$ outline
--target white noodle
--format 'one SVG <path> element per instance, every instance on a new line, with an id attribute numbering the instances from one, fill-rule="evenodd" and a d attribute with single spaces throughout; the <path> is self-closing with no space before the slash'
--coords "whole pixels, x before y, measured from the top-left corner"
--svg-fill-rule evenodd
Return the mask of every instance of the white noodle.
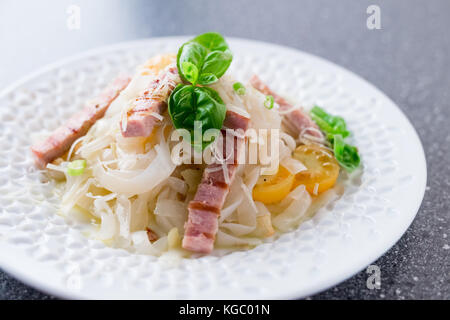
<path id="1" fill-rule="evenodd" d="M 73 151 L 77 144 L 85 139 L 85 136 L 83 136 L 81 137 L 76 140 L 75 141 L 72 145 L 70 149 L 67 157 L 67 161 L 70 161 Z"/>

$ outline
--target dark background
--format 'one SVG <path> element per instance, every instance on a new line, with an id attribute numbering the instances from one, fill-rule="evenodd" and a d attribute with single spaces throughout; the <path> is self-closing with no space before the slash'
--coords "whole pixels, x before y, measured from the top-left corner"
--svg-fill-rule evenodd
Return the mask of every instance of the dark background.
<path id="1" fill-rule="evenodd" d="M 369 290 L 366 286 L 367 275 L 364 270 L 344 283 L 312 297 L 312 299 L 450 299 L 450 167 L 448 157 L 450 153 L 450 105 L 450 1 L 446 0 L 370 0 L 316 0 L 298 1 L 264 0 L 243 1 L 231 0 L 152 1 L 136 0 L 50 1 L 0 0 L 0 89 L 35 69 L 59 59 L 94 47 L 147 37 L 199 34 L 208 31 L 218 31 L 225 35 L 266 41 L 289 46 L 323 57 L 347 68 L 373 83 L 397 103 L 418 131 L 426 153 L 428 169 L 427 191 L 418 215 L 409 229 L 397 244 L 375 263 L 381 268 L 381 290 Z M 0 271 L 0 299 L 48 299 L 52 298 L 29 287 Z M 381 30 L 370 30 L 366 27 L 367 7 L 373 3 L 381 8 Z M 81 7 L 81 30 L 68 30 L 66 9 L 72 4 Z"/>

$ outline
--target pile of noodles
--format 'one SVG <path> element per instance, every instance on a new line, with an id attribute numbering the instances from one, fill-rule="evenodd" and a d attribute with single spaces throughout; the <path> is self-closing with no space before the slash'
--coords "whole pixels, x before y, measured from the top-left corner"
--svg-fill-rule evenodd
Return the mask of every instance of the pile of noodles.
<path id="1" fill-rule="evenodd" d="M 62 197 L 61 214 L 70 215 L 72 211 L 82 212 L 89 216 L 96 226 L 91 236 L 111 245 L 143 254 L 160 255 L 168 250 L 188 254 L 180 248 L 188 212 L 188 203 L 194 196 L 205 166 L 199 165 L 174 164 L 170 155 L 176 143 L 169 139 L 173 129 L 168 112 L 159 117 L 160 124 L 149 138 L 124 138 L 120 131 L 120 124 L 131 100 L 135 99 L 146 87 L 158 72 L 141 66 L 130 84 L 111 105 L 105 116 L 94 125 L 86 135 L 74 143 L 66 160 L 56 164 L 49 164 L 48 169 L 63 176 L 57 190 Z M 261 174 L 271 173 L 265 164 L 240 164 L 219 218 L 219 229 L 216 239 L 215 248 L 251 247 L 281 232 L 285 232 L 292 229 L 314 214 L 317 209 L 337 197 L 337 193 L 332 189 L 313 200 L 303 185 L 299 186 L 278 204 L 268 205 L 252 200 L 252 190 Z M 250 127 L 257 129 L 281 129 L 278 139 L 279 155 L 276 160 L 294 174 L 305 169 L 302 163 L 291 157 L 298 137 L 291 136 L 283 127 L 282 116 L 276 107 L 270 110 L 264 107 L 265 96 L 250 86 L 246 86 L 246 94 L 238 96 L 231 86 L 236 81 L 227 75 L 212 86 L 220 95 L 229 109 L 250 118 Z M 77 158 L 87 159 L 87 168 L 81 176 L 71 176 L 66 173 L 67 162 Z M 148 228 L 159 238 L 150 243 L 147 232 Z"/>

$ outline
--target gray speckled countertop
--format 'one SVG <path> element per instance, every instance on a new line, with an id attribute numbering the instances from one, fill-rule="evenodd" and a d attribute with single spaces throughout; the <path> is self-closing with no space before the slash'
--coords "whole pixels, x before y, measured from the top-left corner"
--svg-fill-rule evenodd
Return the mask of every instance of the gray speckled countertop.
<path id="1" fill-rule="evenodd" d="M 358 74 L 382 90 L 403 110 L 418 132 L 425 150 L 428 168 L 428 184 L 423 203 L 414 222 L 398 243 L 374 263 L 381 268 L 381 289 L 369 290 L 366 286 L 367 274 L 363 271 L 335 287 L 316 295 L 311 299 L 450 299 L 450 164 L 449 160 L 450 152 L 450 34 L 450 0 L 421 1 L 417 0 L 367 0 L 249 1 L 210 1 L 206 0 L 188 1 L 111 1 L 44 0 L 31 2 L 3 0 L 0 4 L 0 38 L 2 45 L 0 52 L 0 88 L 39 67 L 71 54 L 102 45 L 145 37 L 190 34 L 216 30 L 230 36 L 262 40 L 294 47 L 328 59 Z M 0 271 L 0 299 L 49 299 L 53 298 L 31 288 Z M 71 3 L 81 7 L 81 30 L 69 31 L 66 26 L 66 9 Z M 381 8 L 381 30 L 368 30 L 366 26 L 366 9 L 373 3 Z"/>

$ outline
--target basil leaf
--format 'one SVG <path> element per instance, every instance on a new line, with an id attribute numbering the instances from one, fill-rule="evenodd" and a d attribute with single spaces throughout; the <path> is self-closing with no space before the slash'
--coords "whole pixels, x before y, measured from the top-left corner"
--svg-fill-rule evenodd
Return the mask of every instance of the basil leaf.
<path id="1" fill-rule="evenodd" d="M 191 40 L 201 45 L 209 51 L 224 51 L 228 50 L 228 45 L 223 37 L 220 33 L 214 32 L 209 32 L 198 36 Z"/>
<path id="2" fill-rule="evenodd" d="M 193 124 L 195 120 L 195 106 L 194 101 L 195 97 L 193 91 L 195 87 L 190 85 L 179 84 L 173 91 L 169 98 L 168 106 L 169 114 L 176 129 L 182 129 L 193 130 Z"/>
<path id="3" fill-rule="evenodd" d="M 214 83 L 224 74 L 231 64 L 233 57 L 224 38 L 218 33 L 211 32 L 200 35 L 182 45 L 178 51 L 177 60 L 177 66 L 182 79 L 195 85 L 197 84 L 206 85 Z"/>
<path id="4" fill-rule="evenodd" d="M 348 171 L 351 172 L 358 167 L 360 163 L 360 159 L 357 148 L 346 143 L 345 144 L 343 137 L 339 134 L 333 135 L 333 148 L 335 157 L 339 164 Z"/>
<path id="5" fill-rule="evenodd" d="M 202 73 L 199 78 L 198 81 L 199 84 L 203 85 L 207 85 L 212 84 L 218 81 L 218 80 L 217 76 L 211 73 Z"/>
<path id="6" fill-rule="evenodd" d="M 229 67 L 232 61 L 232 55 L 228 51 L 224 52 L 218 51 L 212 51 L 206 56 L 202 67 L 201 74 L 209 73 L 215 75 L 218 79 L 225 73 Z"/>
<path id="7" fill-rule="evenodd" d="M 192 83 L 196 83 L 198 78 L 199 72 L 197 67 L 192 63 L 188 61 L 184 61 L 181 66 L 182 72 L 182 73 L 188 81 Z"/>
<path id="8" fill-rule="evenodd" d="M 225 117 L 226 113 L 226 106 L 225 104 L 219 95 L 214 89 L 206 87 L 196 87 L 194 89 L 196 97 L 195 101 L 196 105 L 196 115 L 195 120 L 202 122 L 203 132 L 209 129 L 213 128 L 221 130 Z"/>
<path id="9" fill-rule="evenodd" d="M 190 82 L 195 85 L 202 66 L 205 58 L 208 53 L 206 49 L 201 45 L 197 43 L 193 42 L 187 42 L 181 46 L 178 52 L 177 57 L 177 67 L 180 75 L 183 80 Z M 193 64 L 196 68 L 197 72 L 191 72 L 192 68 L 185 69 L 183 66 L 189 67 L 188 66 L 192 67 Z"/>
<path id="10" fill-rule="evenodd" d="M 200 121 L 202 126 L 202 134 L 209 129 L 221 129 L 226 115 L 226 106 L 216 91 L 207 87 L 198 87 L 190 85 L 178 85 L 172 93 L 169 99 L 168 107 L 171 118 L 176 129 L 186 129 L 191 132 L 192 144 L 194 136 L 194 121 Z M 202 143 L 203 149 L 212 142 Z"/>

